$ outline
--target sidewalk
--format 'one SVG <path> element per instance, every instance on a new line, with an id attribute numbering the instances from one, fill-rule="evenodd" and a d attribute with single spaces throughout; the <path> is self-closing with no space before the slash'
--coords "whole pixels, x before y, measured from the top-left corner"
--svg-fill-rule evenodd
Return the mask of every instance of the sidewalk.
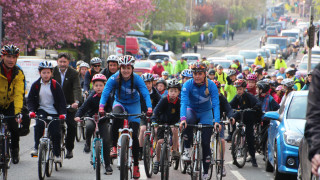
<path id="1" fill-rule="evenodd" d="M 226 45 L 226 41 L 222 39 L 218 39 L 214 40 L 212 44 L 206 44 L 203 51 L 202 49 L 201 51 L 200 44 L 198 47 L 198 52 L 196 53 L 200 53 L 202 57 L 203 56 L 209 57 L 209 56 L 214 54 L 225 48 L 234 46 L 253 36 L 255 36 L 262 32 L 262 30 L 252 30 L 250 34 L 248 31 L 244 31 L 238 34 L 235 34 L 234 36 L 234 40 L 232 41 L 230 37 L 229 40 L 228 46 Z M 176 54 L 177 58 L 180 58 L 182 54 L 183 53 L 178 53 L 180 54 Z M 193 49 L 192 51 L 189 53 L 193 53 Z M 259 39 L 256 40 L 259 41 Z"/>

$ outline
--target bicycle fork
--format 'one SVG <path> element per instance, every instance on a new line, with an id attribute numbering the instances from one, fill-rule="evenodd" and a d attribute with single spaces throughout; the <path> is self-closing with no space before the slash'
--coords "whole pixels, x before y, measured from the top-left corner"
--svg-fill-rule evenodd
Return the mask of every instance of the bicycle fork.
<path id="1" fill-rule="evenodd" d="M 123 133 L 125 134 L 121 134 L 118 140 L 117 147 L 117 158 L 118 160 L 117 165 L 118 169 L 120 166 L 121 156 L 120 158 L 121 154 L 120 156 L 121 150 L 121 141 L 123 137 L 127 137 L 129 139 L 128 156 L 127 166 L 131 169 L 132 155 L 132 143 L 133 141 L 131 137 L 128 133 Z M 118 130 L 120 131 L 123 129 Z"/>
<path id="2" fill-rule="evenodd" d="M 96 141 L 100 141 L 101 151 L 100 149 L 101 153 L 101 157 L 97 157 L 100 158 L 101 158 L 101 164 L 104 165 L 103 147 L 103 143 L 102 139 L 96 138 L 95 137 L 92 143 L 92 164 L 94 169 L 96 168 L 95 166 L 96 156 L 95 149 L 98 148 L 94 146 L 96 146 Z"/>

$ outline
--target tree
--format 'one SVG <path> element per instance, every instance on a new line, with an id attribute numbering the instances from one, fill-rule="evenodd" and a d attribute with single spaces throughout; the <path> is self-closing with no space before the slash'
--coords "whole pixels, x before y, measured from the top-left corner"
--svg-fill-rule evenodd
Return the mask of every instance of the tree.
<path id="1" fill-rule="evenodd" d="M 196 6 L 194 10 L 195 12 L 195 16 L 193 22 L 196 27 L 198 30 L 202 27 L 204 23 L 208 22 L 212 22 L 214 19 L 213 11 L 213 7 L 209 5 L 205 5 L 201 6 Z"/>

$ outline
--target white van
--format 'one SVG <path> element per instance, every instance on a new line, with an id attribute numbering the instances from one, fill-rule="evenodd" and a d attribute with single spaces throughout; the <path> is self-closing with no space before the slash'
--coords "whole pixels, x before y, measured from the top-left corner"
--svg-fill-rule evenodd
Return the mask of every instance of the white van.
<path id="1" fill-rule="evenodd" d="M 26 96 L 27 96 L 32 84 L 37 80 L 38 80 L 40 76 L 38 71 L 38 67 L 40 62 L 47 61 L 51 62 L 53 66 L 56 66 L 57 64 L 56 60 L 46 59 L 36 56 L 19 56 L 17 63 L 22 69 L 24 73 L 26 82 Z"/>

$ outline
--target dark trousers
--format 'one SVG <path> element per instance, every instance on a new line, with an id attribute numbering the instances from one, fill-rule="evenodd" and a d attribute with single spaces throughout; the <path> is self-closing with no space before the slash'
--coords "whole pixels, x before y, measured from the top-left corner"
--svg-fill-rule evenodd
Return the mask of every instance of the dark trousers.
<path id="1" fill-rule="evenodd" d="M 132 151 L 134 160 L 134 166 L 136 166 L 140 163 L 138 162 L 139 154 L 139 143 L 138 136 L 140 124 L 136 122 L 130 122 L 129 125 L 130 129 L 131 127 L 133 131 L 132 135 L 133 143 Z M 115 119 L 113 120 L 112 129 L 112 139 L 113 147 L 115 147 L 117 146 L 118 136 L 118 130 L 123 127 L 123 119 Z M 123 113 L 124 111 L 124 109 L 120 106 L 115 106 L 113 109 L 113 113 Z"/>
<path id="2" fill-rule="evenodd" d="M 105 165 L 110 165 L 110 155 L 109 157 L 110 151 L 110 138 L 108 130 L 108 123 L 106 122 L 101 123 L 101 121 L 98 125 L 100 136 L 103 140 L 103 150 Z M 89 120 L 91 121 L 86 121 L 86 143 L 90 148 L 91 142 L 91 138 L 95 130 L 96 125 L 93 121 Z"/>
<path id="3" fill-rule="evenodd" d="M 76 126 L 77 124 L 75 120 L 74 122 L 75 113 L 77 112 L 69 112 L 68 110 L 66 120 L 67 127 L 66 140 L 65 144 L 66 142 L 66 148 L 68 151 L 72 151 L 74 149 L 74 145 L 76 133 Z"/>
<path id="4" fill-rule="evenodd" d="M 50 137 L 51 141 L 52 139 L 53 147 L 53 154 L 56 156 L 60 156 L 61 152 L 61 148 L 60 145 L 61 141 L 60 124 L 60 120 L 53 120 L 55 121 L 51 122 L 48 128 Z M 35 143 L 34 147 L 37 149 L 38 149 L 39 143 L 40 138 L 43 136 L 45 128 L 45 125 L 43 121 L 36 119 L 36 124 L 34 127 L 34 139 Z M 45 111 L 41 109 L 40 108 L 37 112 L 38 117 L 39 116 L 41 116 L 45 119 L 47 116 L 58 117 L 58 116 L 56 113 L 55 115 L 49 114 Z M 49 123 L 50 121 L 51 120 L 47 120 L 46 123 Z"/>
<path id="5" fill-rule="evenodd" d="M 18 124 L 15 119 L 16 118 L 9 118 L 11 119 L 7 119 L 7 121 L 8 129 L 11 134 L 11 148 L 12 150 L 16 149 L 18 153 L 19 149 L 19 131 Z M 14 103 L 11 103 L 9 107 L 6 109 L 1 109 L 0 107 L 0 113 L 3 113 L 4 116 L 13 116 L 15 115 L 14 108 Z"/>
<path id="6" fill-rule="evenodd" d="M 252 158 L 255 159 L 255 153 L 254 140 L 254 136 L 253 123 L 248 122 L 250 123 L 245 123 L 246 125 L 246 137 L 248 148 L 249 153 Z"/>

